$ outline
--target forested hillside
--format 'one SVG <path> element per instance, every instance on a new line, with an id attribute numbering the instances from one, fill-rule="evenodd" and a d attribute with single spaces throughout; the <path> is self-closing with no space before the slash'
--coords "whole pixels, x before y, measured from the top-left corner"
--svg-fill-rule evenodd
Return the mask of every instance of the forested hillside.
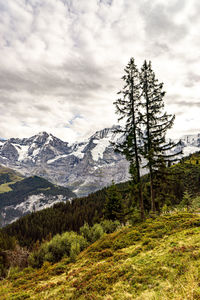
<path id="1" fill-rule="evenodd" d="M 40 241 L 50 235 L 52 236 L 58 233 L 71 230 L 78 231 L 81 226 L 86 222 L 92 225 L 94 221 L 99 221 L 103 214 L 103 208 L 105 203 L 106 189 L 91 194 L 87 197 L 74 199 L 74 200 L 56 204 L 52 207 L 36 212 L 21 218 L 20 219 L 4 228 L 3 227 L 3 232 L 5 232 L 12 236 L 16 236 L 19 241 L 20 245 L 25 246 L 29 246 L 38 240 Z"/>
<path id="2" fill-rule="evenodd" d="M 65 203 L 59 203 L 54 205 L 54 207 L 49 208 L 33 213 L 22 218 L 4 228 L 3 232 L 16 237 L 19 241 L 20 245 L 29 247 L 34 244 L 37 240 L 41 241 L 49 236 L 53 236 L 58 233 L 71 230 L 78 231 L 81 226 L 86 222 L 91 225 L 99 221 L 104 215 L 104 208 L 106 200 L 106 196 L 108 192 L 108 188 L 105 188 L 97 192 L 93 193 L 86 197 L 74 199 Z M 160 212 L 165 204 L 170 209 L 182 201 L 184 192 L 188 191 L 193 197 L 200 194 L 200 153 L 196 153 L 186 158 L 179 163 L 170 167 L 170 181 L 163 181 L 159 187 L 159 193 L 160 197 L 156 199 L 156 205 Z M 131 193 L 131 187 L 130 182 L 117 185 L 117 190 L 122 196 L 123 202 L 125 206 L 129 207 L 137 208 L 137 204 L 133 193 Z M 144 198 L 145 211 L 147 214 L 150 209 L 150 193 L 149 176 L 145 175 L 142 179 L 143 180 Z"/>

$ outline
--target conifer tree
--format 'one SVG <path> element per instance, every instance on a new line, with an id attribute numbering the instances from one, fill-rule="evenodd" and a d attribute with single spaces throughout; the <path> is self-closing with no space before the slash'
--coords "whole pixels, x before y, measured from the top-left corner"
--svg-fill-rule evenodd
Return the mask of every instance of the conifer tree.
<path id="1" fill-rule="evenodd" d="M 116 130 L 117 133 L 122 133 L 123 141 L 117 142 L 114 145 L 116 150 L 123 154 L 130 163 L 130 169 L 129 171 L 133 182 L 138 188 L 138 194 L 141 216 L 142 220 L 144 217 L 144 210 L 142 190 L 141 182 L 140 169 L 140 162 L 141 160 L 139 148 L 140 148 L 140 142 L 139 138 L 140 134 L 140 117 L 139 113 L 140 105 L 140 90 L 139 73 L 136 65 L 132 57 L 124 70 L 126 74 L 121 78 L 124 80 L 125 84 L 123 88 L 118 94 L 122 94 L 122 98 L 120 98 L 114 102 L 116 109 L 116 113 L 120 115 L 119 121 L 124 119 L 125 123 L 125 128 L 123 129 L 121 128 Z"/>
<path id="2" fill-rule="evenodd" d="M 175 115 L 168 114 L 162 110 L 164 110 L 164 103 L 163 99 L 166 93 L 163 90 L 163 83 L 159 83 L 151 67 L 151 62 L 148 63 L 145 61 L 141 69 L 140 75 L 141 93 L 141 105 L 142 107 L 140 111 L 141 122 L 143 127 L 143 132 L 141 134 L 141 138 L 143 142 L 143 146 L 142 155 L 146 159 L 147 163 L 145 167 L 147 167 L 149 171 L 150 177 L 151 201 L 151 209 L 154 213 L 156 211 L 155 200 L 155 194 L 156 178 L 163 168 L 163 165 L 167 164 L 167 162 L 177 160 L 172 158 L 178 154 L 172 154 L 170 155 L 168 151 L 173 149 L 177 144 L 171 142 L 166 142 L 166 134 L 167 130 L 171 128 L 174 122 Z"/>
<path id="3" fill-rule="evenodd" d="M 113 181 L 111 186 L 109 187 L 107 191 L 105 207 L 104 211 L 106 219 L 113 220 L 113 221 L 118 219 L 118 215 L 122 210 L 123 206 L 122 201 L 122 197 Z"/>

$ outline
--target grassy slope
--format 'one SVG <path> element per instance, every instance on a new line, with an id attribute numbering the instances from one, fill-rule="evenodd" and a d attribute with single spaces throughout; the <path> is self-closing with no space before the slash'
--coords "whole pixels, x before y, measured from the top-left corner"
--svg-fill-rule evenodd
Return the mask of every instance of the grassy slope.
<path id="1" fill-rule="evenodd" d="M 9 186 L 21 180 L 23 180 L 24 177 L 22 175 L 15 171 L 11 169 L 4 167 L 0 165 L 0 193 L 3 193 L 11 191 L 13 189 Z"/>
<path id="2" fill-rule="evenodd" d="M 187 213 L 182 213 L 160 217 L 155 220 L 151 219 L 134 227 L 125 227 L 115 233 L 105 236 L 91 246 L 79 255 L 76 262 L 69 264 L 67 258 L 54 265 L 46 264 L 40 269 L 36 270 L 28 268 L 20 273 L 10 274 L 9 278 L 0 282 L 0 299 L 106 299 L 104 300 L 118 299 L 122 300 L 135 299 L 147 300 L 154 299 L 200 299 L 200 289 L 199 285 L 200 275 L 200 216 Z"/>

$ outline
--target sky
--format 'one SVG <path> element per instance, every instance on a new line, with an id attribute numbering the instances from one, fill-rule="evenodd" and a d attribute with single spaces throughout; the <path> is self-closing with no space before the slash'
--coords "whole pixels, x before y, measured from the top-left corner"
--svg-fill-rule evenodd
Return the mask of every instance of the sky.
<path id="1" fill-rule="evenodd" d="M 124 68 L 132 56 L 137 64 L 140 69 L 145 59 L 152 62 L 152 67 L 159 81 L 164 83 L 166 111 L 176 115 L 175 124 L 169 135 L 176 138 L 186 134 L 200 134 L 200 2 L 196 0 L 154 0 L 148 1 L 136 0 L 0 0 L 0 137 L 4 138 L 17 137 L 28 137 L 42 131 L 46 131 L 66 141 L 72 142 L 85 139 L 96 131 L 117 124 L 117 119 L 113 102 L 118 98 L 117 93 L 123 85 L 121 78 L 124 74 Z"/>

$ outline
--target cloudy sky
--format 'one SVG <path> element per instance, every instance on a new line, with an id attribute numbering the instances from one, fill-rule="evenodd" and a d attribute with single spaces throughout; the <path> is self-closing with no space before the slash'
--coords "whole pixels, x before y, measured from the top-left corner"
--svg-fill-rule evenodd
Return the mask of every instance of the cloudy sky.
<path id="1" fill-rule="evenodd" d="M 164 82 L 166 110 L 176 114 L 176 121 L 170 136 L 178 137 L 184 134 L 200 132 L 200 2 L 196 0 L 153 0 L 149 1 L 115 0 L 0 0 L 0 137 L 27 137 L 42 131 L 50 132 L 67 141 L 81 140 L 98 130 L 113 125 L 117 120 L 113 103 L 117 96 L 116 94 L 122 86 L 123 69 L 131 57 L 135 57 L 136 63 L 139 68 L 145 59 L 152 61 L 153 68 L 159 81 Z"/>

